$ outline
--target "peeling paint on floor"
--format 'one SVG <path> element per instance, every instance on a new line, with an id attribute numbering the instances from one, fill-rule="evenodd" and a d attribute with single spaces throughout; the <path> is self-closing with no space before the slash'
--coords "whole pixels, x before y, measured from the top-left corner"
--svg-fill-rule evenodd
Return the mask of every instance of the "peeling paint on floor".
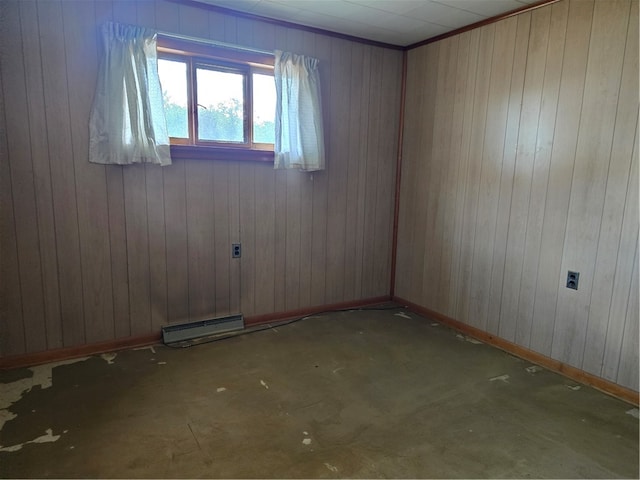
<path id="1" fill-rule="evenodd" d="M 505 374 L 506 375 L 502 375 L 490 378 L 489 381 L 493 382 L 496 381 L 501 381 L 505 383 L 509 383 L 508 380 L 510 377 L 509 375 Z"/>
<path id="2" fill-rule="evenodd" d="M 153 346 L 148 346 L 135 348 L 132 350 L 137 351 L 150 350 L 153 354 L 157 354 L 156 353 L 154 346 L 152 345 Z"/>
<path id="3" fill-rule="evenodd" d="M 324 464 L 327 468 L 328 469 L 333 472 L 338 472 L 338 468 L 333 465 L 332 465 L 329 463 L 325 462 Z"/>
<path id="4" fill-rule="evenodd" d="M 262 380 L 260 380 L 260 383 L 265 389 L 269 389 L 269 386 Z"/>
<path id="5" fill-rule="evenodd" d="M 114 364 L 114 361 L 117 356 L 117 353 L 103 353 L 105 354 L 101 354 L 101 358 L 107 362 L 107 364 L 111 365 Z"/>
<path id="6" fill-rule="evenodd" d="M 473 344 L 481 344 L 484 343 L 474 338 L 464 335 L 460 334 L 456 334 L 456 338 Z"/>
<path id="7" fill-rule="evenodd" d="M 435 327 L 439 326 L 439 323 L 435 322 L 431 322 L 433 323 L 429 324 L 433 327 Z"/>
<path id="8" fill-rule="evenodd" d="M 537 365 L 535 365 L 525 368 L 526 371 L 533 374 L 544 370 L 543 368 Z"/>
<path id="9" fill-rule="evenodd" d="M 219 393 L 223 392 L 227 390 L 225 387 L 220 387 L 215 390 Z"/>
<path id="10" fill-rule="evenodd" d="M 83 357 L 50 363 L 29 368 L 32 373 L 31 377 L 25 378 L 9 383 L 0 383 L 0 432 L 5 423 L 15 418 L 15 414 L 6 410 L 13 404 L 20 400 L 24 394 L 28 393 L 33 388 L 38 386 L 42 389 L 46 389 L 52 386 L 52 373 L 53 369 L 59 366 L 71 364 L 84 361 L 91 357 Z"/>
<path id="11" fill-rule="evenodd" d="M 13 452 L 18 451 L 22 449 L 24 445 L 28 444 L 37 443 L 49 443 L 57 441 L 62 435 L 53 435 L 53 432 L 51 428 L 47 429 L 45 434 L 32 440 L 19 444 L 11 446 L 5 447 L 0 446 L 0 451 L 7 452 Z"/>
<path id="12" fill-rule="evenodd" d="M 409 319 L 413 318 L 403 312 L 397 312 L 399 313 L 395 313 L 394 316 L 403 317 L 401 318 Z"/>
<path id="13" fill-rule="evenodd" d="M 640 418 L 640 410 L 637 408 L 632 408 L 634 409 L 627 410 L 625 413 L 637 419 Z"/>
<path id="14" fill-rule="evenodd" d="M 305 445 L 310 445 L 312 442 L 311 438 L 306 438 L 302 440 L 302 443 Z"/>
<path id="15" fill-rule="evenodd" d="M 566 387 L 571 390 L 576 391 L 581 389 L 581 386 L 579 385 L 571 385 L 565 384 Z"/>

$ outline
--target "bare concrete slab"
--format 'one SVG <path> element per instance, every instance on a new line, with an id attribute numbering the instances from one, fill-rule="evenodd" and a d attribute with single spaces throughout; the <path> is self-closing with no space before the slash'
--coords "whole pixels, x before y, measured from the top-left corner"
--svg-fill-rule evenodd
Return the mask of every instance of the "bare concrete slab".
<path id="1" fill-rule="evenodd" d="M 132 478 L 638 478 L 638 413 L 632 406 L 464 336 L 437 323 L 401 309 L 339 313 L 319 316 L 284 327 L 181 350 L 161 346 L 0 373 L 0 473 L 1 477 Z"/>

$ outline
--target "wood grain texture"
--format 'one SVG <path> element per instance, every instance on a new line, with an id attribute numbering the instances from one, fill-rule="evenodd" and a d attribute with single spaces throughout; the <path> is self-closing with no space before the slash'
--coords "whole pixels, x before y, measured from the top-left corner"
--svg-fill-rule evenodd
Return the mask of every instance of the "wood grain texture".
<path id="1" fill-rule="evenodd" d="M 634 0 L 566 0 L 409 51 L 402 174 L 395 294 L 409 301 L 518 346 L 637 391 L 637 279 L 638 205 L 636 132 L 638 120 L 638 2 Z M 580 271 L 580 285 L 577 291 L 564 288 L 567 270 Z M 447 79 L 455 64 L 455 89 Z M 457 50 L 446 43 L 457 38 Z M 451 217 L 442 221 L 440 210 Z M 433 94 L 435 101 L 423 101 Z"/>
<path id="2" fill-rule="evenodd" d="M 24 65 L 21 58 L 11 52 L 23 49 L 21 36 L 20 11 L 17 4 L 5 10 L 4 16 L 6 36 L 3 51 L 3 69 L 15 73 L 3 79 L 3 84 L 6 89 L 14 91 L 11 96 L 5 96 L 4 104 L 9 115 L 6 126 L 9 152 L 7 158 L 13 199 L 14 225 L 17 249 L 17 259 L 21 274 L 11 280 L 19 283 L 23 298 L 22 307 L 25 335 L 24 339 L 26 351 L 38 351 L 46 348 L 46 332 L 44 318 L 44 301 L 42 271 L 39 241 L 37 207 L 30 138 L 32 134 L 29 123 L 29 111 L 21 106 L 26 105 L 28 96 Z M 25 334 L 32 331 L 31 335 Z"/>
<path id="3" fill-rule="evenodd" d="M 22 294 L 18 280 L 20 274 L 18 261 L 11 179 L 8 158 L 8 151 L 4 97 L 0 101 L 0 109 L 3 113 L 0 118 L 0 265 L 3 280 L 0 284 L 0 355 L 18 355 L 25 353 L 24 326 L 22 311 Z M 5 17 L 0 15 L 0 32 L 4 31 Z M 4 92 L 2 76 L 0 73 L 0 91 Z M 14 281 L 6 281 L 10 278 Z"/>
<path id="4" fill-rule="evenodd" d="M 572 365 L 582 365 L 587 323 L 595 272 L 595 264 L 600 236 L 607 175 L 610 163 L 612 142 L 616 126 L 615 122 L 631 1 L 595 1 L 594 16 L 585 81 L 584 96 L 565 235 L 561 272 L 572 270 L 580 271 L 584 279 L 579 290 L 561 289 L 558 298 L 557 317 L 563 321 L 556 323 L 552 347 L 552 356 Z M 625 140 L 632 143 L 632 137 Z"/>
<path id="5" fill-rule="evenodd" d="M 52 191 L 48 140 L 46 135 L 31 134 L 31 146 L 36 205 L 44 292 L 44 309 L 47 345 L 54 348 L 62 346 L 62 339 L 60 309 L 60 295 L 58 281 L 58 266 Z M 33 2 L 20 2 L 20 17 L 23 36 L 23 49 L 35 52 L 24 59 L 26 87 L 30 93 L 27 98 L 30 132 L 46 132 L 46 120 L 43 116 L 44 106 L 42 66 L 40 60 L 40 45 L 38 30 L 37 5 Z"/>
<path id="6" fill-rule="evenodd" d="M 61 2 L 38 1 L 37 8 L 43 77 L 43 89 L 45 105 L 46 133 L 48 139 L 58 261 L 58 275 L 61 309 L 61 325 L 63 346 L 79 345 L 86 341 L 81 249 L 78 216 L 78 198 L 72 147 L 71 118 L 69 108 L 69 94 L 74 90 L 69 88 L 69 79 L 65 65 L 64 21 Z"/>
<path id="7" fill-rule="evenodd" d="M 388 295 L 400 82 L 401 52 L 211 11 L 205 8 L 161 0 L 31 1 L 10 0 L 3 3 L 2 103 L 13 114 L 3 130 L 2 185 L 1 274 L 16 280 L 2 285 L 0 355 L 13 355 L 104 342 L 153 333 L 165 324 L 241 312 L 251 317 Z M 273 170 L 270 165 L 249 162 L 178 159 L 170 166 L 101 166 L 88 163 L 88 119 L 103 46 L 98 27 L 109 20 L 268 50 L 279 49 L 315 56 L 320 60 L 328 170 L 313 175 Z M 231 243 L 242 243 L 243 258 L 231 259 Z"/>

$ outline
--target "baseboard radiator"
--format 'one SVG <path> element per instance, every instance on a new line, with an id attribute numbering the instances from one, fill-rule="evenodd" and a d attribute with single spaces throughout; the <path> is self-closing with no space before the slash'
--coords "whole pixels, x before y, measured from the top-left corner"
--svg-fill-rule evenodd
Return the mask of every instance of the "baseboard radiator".
<path id="1" fill-rule="evenodd" d="M 211 319 L 171 325 L 162 327 L 162 339 L 164 344 L 170 344 L 188 341 L 204 337 L 221 334 L 244 329 L 244 318 L 242 314 L 228 316 Z"/>

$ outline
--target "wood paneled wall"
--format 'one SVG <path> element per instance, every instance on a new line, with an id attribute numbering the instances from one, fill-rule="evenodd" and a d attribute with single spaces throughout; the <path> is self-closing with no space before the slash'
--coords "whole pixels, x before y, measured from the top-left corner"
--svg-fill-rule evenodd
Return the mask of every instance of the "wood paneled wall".
<path id="1" fill-rule="evenodd" d="M 566 0 L 409 51 L 396 280 L 396 293 L 400 297 L 626 387 L 638 390 L 638 0 Z M 580 271 L 579 290 L 565 288 L 567 270 Z"/>
<path id="2" fill-rule="evenodd" d="M 0 4 L 0 85 L 2 108 L 0 131 L 0 262 L 1 284 L 0 315 L 0 355 L 22 354 L 156 332 L 163 324 L 239 312 L 247 316 L 389 295 L 394 182 L 399 114 L 402 53 L 294 29 L 286 28 L 165 1 L 8 0 Z M 153 27 L 159 30 L 270 50 L 277 48 L 318 57 L 321 65 L 328 160 L 328 171 L 312 174 L 274 171 L 271 165 L 225 161 L 175 161 L 172 166 L 101 166 L 88 163 L 88 123 L 101 47 L 97 27 L 108 20 Z M 231 243 L 242 242 L 242 259 L 231 259 Z"/>

